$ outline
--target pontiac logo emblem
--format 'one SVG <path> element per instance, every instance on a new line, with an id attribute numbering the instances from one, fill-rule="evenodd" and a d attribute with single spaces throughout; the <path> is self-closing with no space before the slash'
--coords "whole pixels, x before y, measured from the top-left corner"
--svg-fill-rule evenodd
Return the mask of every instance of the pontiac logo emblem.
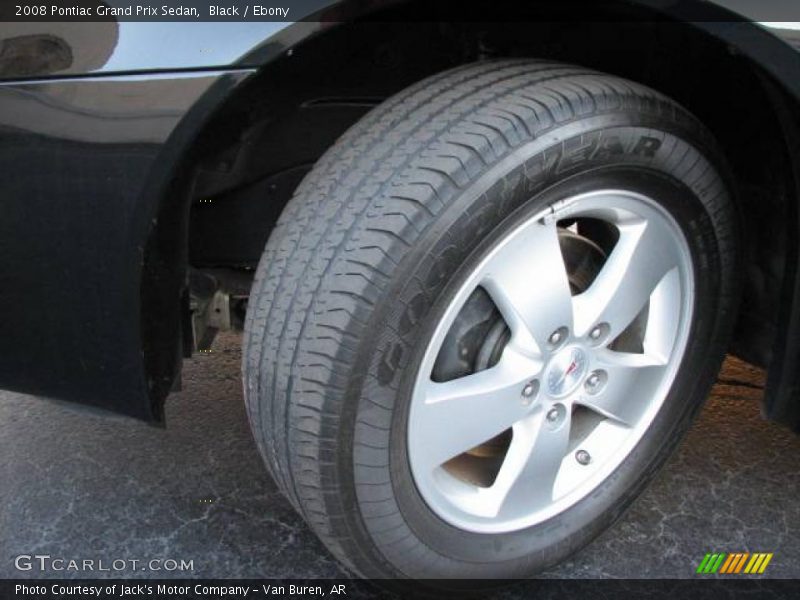
<path id="1" fill-rule="evenodd" d="M 548 394 L 554 397 L 561 397 L 569 394 L 579 385 L 586 371 L 587 361 L 584 351 L 576 347 L 567 348 L 556 354 L 550 362 L 546 378 Z"/>

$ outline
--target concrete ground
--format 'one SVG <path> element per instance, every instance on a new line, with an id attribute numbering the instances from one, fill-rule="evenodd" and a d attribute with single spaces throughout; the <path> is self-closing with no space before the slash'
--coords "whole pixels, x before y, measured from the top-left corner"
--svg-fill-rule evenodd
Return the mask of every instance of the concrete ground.
<path id="1" fill-rule="evenodd" d="M 239 336 L 230 334 L 218 338 L 212 353 L 186 361 L 183 392 L 174 395 L 167 404 L 168 427 L 165 431 L 126 419 L 84 415 L 67 406 L 0 391 L 0 578 L 42 576 L 92 577 L 101 573 L 17 571 L 13 562 L 18 555 L 49 554 L 52 558 L 126 560 L 174 559 L 193 562 L 193 572 L 123 570 L 111 575 L 147 577 L 333 577 L 346 575 L 281 496 L 263 468 L 246 423 L 239 378 Z M 705 552 L 775 552 L 766 574 L 773 577 L 800 577 L 800 437 L 758 416 L 764 374 L 740 361 L 729 360 L 699 421 L 656 481 L 617 525 L 573 558 L 545 575 L 566 578 L 621 577 L 691 577 Z"/>

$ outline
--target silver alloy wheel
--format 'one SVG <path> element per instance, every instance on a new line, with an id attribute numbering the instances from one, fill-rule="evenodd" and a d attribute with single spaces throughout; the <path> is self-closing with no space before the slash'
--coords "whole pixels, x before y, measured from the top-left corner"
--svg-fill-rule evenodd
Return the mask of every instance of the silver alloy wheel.
<path id="1" fill-rule="evenodd" d="M 553 204 L 514 228 L 493 246 L 461 285 L 434 331 L 423 358 L 413 390 L 409 416 L 408 441 L 410 467 L 419 492 L 433 512 L 449 524 L 471 532 L 500 533 L 524 529 L 560 513 L 586 496 L 614 471 L 644 435 L 662 405 L 684 354 L 691 321 L 694 292 L 692 263 L 687 241 L 673 218 L 648 197 L 630 191 L 602 190 L 572 197 Z M 488 293 L 512 333 L 495 366 L 440 383 L 430 376 L 446 335 L 470 296 L 479 286 Z M 559 223 L 582 218 L 599 220 L 614 226 L 619 236 L 596 278 L 584 292 L 572 295 L 559 243 Z M 446 467 L 456 458 L 509 431 L 509 441 L 491 485 L 480 485 Z M 644 318 L 641 353 L 614 350 L 612 344 L 633 321 Z"/>

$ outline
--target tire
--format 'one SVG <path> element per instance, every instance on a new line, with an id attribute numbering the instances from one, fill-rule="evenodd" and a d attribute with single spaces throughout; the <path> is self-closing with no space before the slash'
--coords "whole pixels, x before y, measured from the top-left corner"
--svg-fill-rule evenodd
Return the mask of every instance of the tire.
<path id="1" fill-rule="evenodd" d="M 370 578 L 525 578 L 566 558 L 612 524 L 642 490 L 676 445 L 705 399 L 724 355 L 736 307 L 737 217 L 723 176 L 724 164 L 710 135 L 692 115 L 669 99 L 641 85 L 580 67 L 526 59 L 471 64 L 432 77 L 390 98 L 350 129 L 319 161 L 298 188 L 271 235 L 254 279 L 245 329 L 243 373 L 248 413 L 257 444 L 276 483 L 332 553 L 357 574 Z M 484 410 L 482 389 L 459 397 L 469 411 L 430 398 L 490 374 L 506 373 L 509 387 L 488 387 L 497 403 Z M 441 465 L 434 465 L 458 444 L 493 430 L 501 412 L 521 416 L 498 435 Z M 603 297 L 615 265 L 626 265 L 621 286 Z M 542 451 L 536 442 L 567 424 L 569 431 Z M 642 244 L 630 246 L 630 224 L 643 224 Z M 609 455 L 581 454 L 580 444 L 601 444 Z M 586 315 L 601 305 L 609 323 L 589 322 Z M 552 295 L 561 298 L 567 270 L 567 301 L 546 300 Z M 541 254 L 527 241 L 542 238 Z M 634 362 L 619 367 L 622 352 Z"/>

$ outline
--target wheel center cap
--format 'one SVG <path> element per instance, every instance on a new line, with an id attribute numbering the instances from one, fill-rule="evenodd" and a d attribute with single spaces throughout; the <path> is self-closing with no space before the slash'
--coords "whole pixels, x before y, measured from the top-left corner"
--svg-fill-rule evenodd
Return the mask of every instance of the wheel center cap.
<path id="1" fill-rule="evenodd" d="M 587 357 L 585 352 L 577 347 L 568 347 L 558 352 L 551 360 L 548 366 L 546 378 L 547 391 L 550 396 L 561 397 L 568 395 L 578 387 L 583 379 L 587 369 Z"/>

